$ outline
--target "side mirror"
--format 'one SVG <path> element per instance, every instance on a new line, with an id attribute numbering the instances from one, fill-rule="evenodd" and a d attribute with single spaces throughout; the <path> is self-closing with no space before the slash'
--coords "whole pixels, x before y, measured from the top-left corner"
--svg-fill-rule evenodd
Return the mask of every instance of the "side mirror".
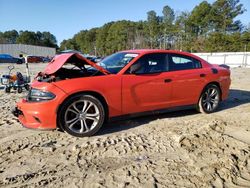
<path id="1" fill-rule="evenodd" d="M 136 74 L 136 72 L 140 70 L 142 68 L 142 64 L 139 62 L 136 63 L 132 65 L 131 65 L 130 69 L 129 73 L 130 71 L 130 74 Z"/>

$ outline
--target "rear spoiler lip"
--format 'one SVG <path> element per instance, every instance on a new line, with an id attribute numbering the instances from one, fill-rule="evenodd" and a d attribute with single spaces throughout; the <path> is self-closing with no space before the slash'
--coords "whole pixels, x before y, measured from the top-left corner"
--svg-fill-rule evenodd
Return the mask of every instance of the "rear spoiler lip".
<path id="1" fill-rule="evenodd" d="M 225 68 L 229 70 L 230 70 L 230 66 L 224 64 L 220 64 L 219 67 Z"/>

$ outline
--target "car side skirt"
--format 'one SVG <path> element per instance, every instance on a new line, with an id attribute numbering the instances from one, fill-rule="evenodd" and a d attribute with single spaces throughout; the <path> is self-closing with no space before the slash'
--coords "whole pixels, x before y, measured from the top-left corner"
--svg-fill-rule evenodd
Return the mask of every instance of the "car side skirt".
<path id="1" fill-rule="evenodd" d="M 108 122 L 120 121 L 121 120 L 131 119 L 144 116 L 157 115 L 163 114 L 166 113 L 178 111 L 182 111 L 186 110 L 195 109 L 197 106 L 197 104 L 192 104 L 194 105 L 189 105 L 174 107 L 172 107 L 164 109 L 155 110 L 151 111 L 141 112 L 130 114 L 123 115 L 114 117 L 111 117 Z"/>

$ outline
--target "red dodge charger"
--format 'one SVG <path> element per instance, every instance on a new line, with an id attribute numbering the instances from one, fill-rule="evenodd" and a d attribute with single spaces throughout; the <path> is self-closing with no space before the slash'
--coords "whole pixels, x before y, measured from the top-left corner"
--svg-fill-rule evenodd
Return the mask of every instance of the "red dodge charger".
<path id="1" fill-rule="evenodd" d="M 218 108 L 220 101 L 225 100 L 228 96 L 230 84 L 230 71 L 226 66 L 212 65 L 198 57 L 185 52 L 162 50 L 131 50 L 116 53 L 107 57 L 103 60 L 96 64 L 88 60 L 79 54 L 64 54 L 56 56 L 47 66 L 44 71 L 39 73 L 31 85 L 31 88 L 27 97 L 19 102 L 13 113 L 17 116 L 22 124 L 27 128 L 44 129 L 54 129 L 59 128 L 74 136 L 82 137 L 94 135 L 105 122 L 113 118 L 135 115 L 147 114 L 153 112 L 165 112 L 166 110 L 193 107 L 203 113 L 209 113 L 213 112 Z"/>

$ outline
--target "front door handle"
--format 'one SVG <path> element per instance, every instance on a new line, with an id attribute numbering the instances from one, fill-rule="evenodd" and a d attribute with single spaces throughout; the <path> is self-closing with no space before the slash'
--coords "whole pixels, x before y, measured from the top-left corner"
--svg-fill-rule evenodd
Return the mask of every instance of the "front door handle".
<path id="1" fill-rule="evenodd" d="M 202 74 L 204 73 L 200 74 L 200 77 L 206 77 L 206 74 Z"/>
<path id="2" fill-rule="evenodd" d="M 165 79 L 164 81 L 165 83 L 169 83 L 172 82 L 172 79 Z"/>

